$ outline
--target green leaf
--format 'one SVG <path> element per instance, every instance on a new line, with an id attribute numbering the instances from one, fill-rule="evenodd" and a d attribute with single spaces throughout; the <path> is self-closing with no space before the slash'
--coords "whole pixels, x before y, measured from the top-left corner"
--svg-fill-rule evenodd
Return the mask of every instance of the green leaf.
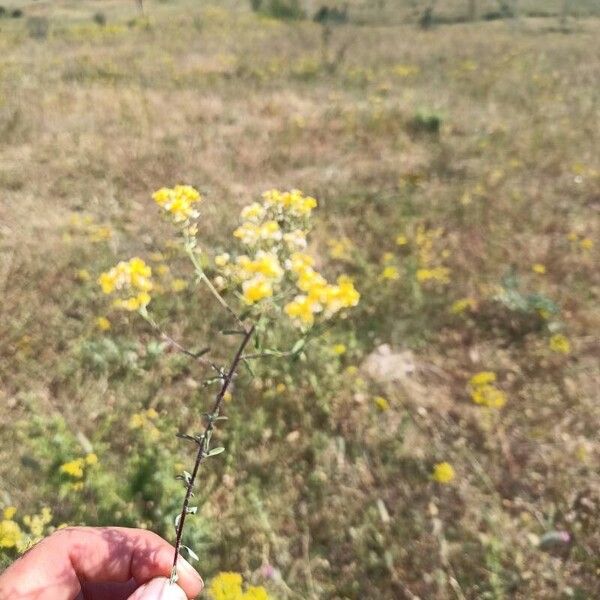
<path id="1" fill-rule="evenodd" d="M 193 560 L 198 561 L 199 559 L 198 555 L 190 548 L 187 546 L 183 545 L 182 544 L 181 549 L 186 551 L 188 555 L 188 558 Z"/>
<path id="2" fill-rule="evenodd" d="M 298 340 L 297 341 L 292 348 L 291 351 L 292 354 L 298 354 L 304 347 L 306 343 L 306 338 L 302 338 Z"/>
<path id="3" fill-rule="evenodd" d="M 207 457 L 212 457 L 220 454 L 224 452 L 226 448 L 222 447 L 216 447 L 212 449 L 211 449 L 207 455 Z"/>

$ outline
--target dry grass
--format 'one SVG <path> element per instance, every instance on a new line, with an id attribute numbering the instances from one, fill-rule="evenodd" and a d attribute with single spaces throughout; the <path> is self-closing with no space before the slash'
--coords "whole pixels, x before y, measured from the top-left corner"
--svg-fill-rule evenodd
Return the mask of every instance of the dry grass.
<path id="1" fill-rule="evenodd" d="M 323 264 L 329 264 L 326 239 L 347 235 L 355 246 L 350 264 L 364 297 L 357 313 L 325 342 L 344 341 L 350 350 L 340 360 L 321 348 L 298 373 L 266 370 L 254 384 L 244 378 L 224 434 L 229 458 L 207 474 L 201 523 L 195 533 L 209 576 L 219 568 L 240 570 L 259 581 L 261 563 L 275 564 L 294 596 L 281 583 L 271 582 L 274 598 L 593 598 L 598 596 L 600 483 L 598 477 L 600 410 L 598 406 L 598 273 L 600 21 L 592 17 L 577 20 L 571 33 L 558 32 L 553 17 L 458 24 L 425 32 L 403 22 L 412 9 L 406 4 L 393 12 L 398 21 L 376 24 L 385 12 L 369 11 L 368 25 L 346 24 L 333 31 L 333 50 L 348 42 L 347 52 L 333 73 L 322 68 L 320 27 L 310 22 L 284 23 L 256 16 L 234 2 L 217 7 L 183 0 L 148 4 L 148 20 L 136 16 L 133 2 L 10 2 L 25 8 L 24 19 L 0 19 L 0 401 L 3 407 L 0 478 L 0 500 L 30 510 L 50 502 L 60 518 L 107 522 L 98 494 L 59 502 L 51 484 L 31 490 L 32 473 L 44 478 L 64 437 L 87 436 L 97 450 L 107 476 L 145 445 L 131 440 L 127 425 L 130 414 L 153 405 L 162 413 L 165 437 L 193 417 L 194 375 L 168 355 L 151 368 L 95 372 L 81 347 L 105 337 L 94 329 L 94 318 L 107 309 L 92 283 L 78 281 L 80 268 L 96 274 L 119 257 L 165 249 L 169 234 L 147 202 L 151 190 L 180 181 L 198 185 L 209 201 L 202 233 L 206 251 L 220 250 L 234 225 L 237 208 L 270 187 L 299 187 L 319 198 L 317 243 Z M 392 251 L 399 267 L 411 264 L 411 253 L 393 243 L 399 233 L 413 234 L 419 224 L 445 228 L 442 242 L 453 277 L 447 287 L 416 291 L 407 269 L 399 282 L 381 282 L 382 254 Z M 535 326 L 537 315 L 517 316 L 490 298 L 511 267 L 519 276 L 522 288 L 549 297 L 562 311 L 556 319 L 573 344 L 566 357 L 548 350 L 549 332 Z M 373 381 L 349 372 L 382 342 L 412 352 L 417 374 L 402 383 Z M 165 532 L 165 514 L 178 497 L 154 498 L 152 477 L 132 492 L 133 501 L 112 518 L 127 524 L 144 523 Z M 495 370 L 508 397 L 507 406 L 493 416 L 470 402 L 464 386 L 473 372 Z M 178 299 L 162 307 L 177 334 L 196 341 L 219 316 L 190 310 Z M 149 332 L 112 314 L 114 338 L 133 344 L 142 359 Z M 92 243 L 86 230 L 68 225 L 72 213 L 88 215 L 114 232 L 109 242 Z M 452 485 L 442 486 L 429 480 L 433 463 L 450 460 L 458 473 Z M 538 547 L 540 537 L 552 530 L 569 531 L 572 543 L 548 550 Z M 419 130 L 414 118 L 423 109 L 441 115 L 439 134 Z M 38 40 L 27 33 L 27 17 L 49 17 L 49 36 Z M 469 296 L 477 303 L 471 316 L 448 313 L 453 300 Z M 371 400 L 383 394 L 392 407 L 381 415 Z M 148 458 L 170 471 L 173 458 L 159 453 Z M 105 28 L 90 21 L 97 10 L 108 16 Z M 532 273 L 533 263 L 545 264 L 546 275 Z M 286 382 L 286 393 L 272 392 L 277 382 Z M 579 246 L 584 237 L 596 243 L 590 250 Z M 522 13 L 537 9 L 530 0 Z"/>

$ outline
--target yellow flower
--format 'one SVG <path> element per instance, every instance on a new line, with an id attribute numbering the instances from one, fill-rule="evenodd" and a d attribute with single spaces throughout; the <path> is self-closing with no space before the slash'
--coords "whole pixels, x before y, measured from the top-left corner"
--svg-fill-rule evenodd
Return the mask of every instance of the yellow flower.
<path id="1" fill-rule="evenodd" d="M 297 295 L 293 301 L 285 305 L 284 310 L 287 316 L 296 322 L 299 326 L 311 326 L 314 322 L 314 312 L 320 308 L 308 297 L 304 295 Z"/>
<path id="2" fill-rule="evenodd" d="M 134 413 L 130 418 L 129 423 L 129 428 L 132 429 L 138 429 L 143 427 L 145 423 L 145 420 L 143 415 L 138 413 Z"/>
<path id="3" fill-rule="evenodd" d="M 482 385 L 472 389 L 471 393 L 471 397 L 474 403 L 491 408 L 502 408 L 506 402 L 506 396 L 504 392 L 492 385 Z"/>
<path id="4" fill-rule="evenodd" d="M 436 482 L 443 484 L 447 484 L 451 482 L 455 479 L 455 471 L 453 467 L 450 463 L 446 462 L 442 462 L 434 465 L 432 477 Z"/>
<path id="5" fill-rule="evenodd" d="M 268 594 L 265 588 L 261 586 L 252 586 L 247 588 L 246 592 L 241 596 L 241 600 L 269 600 Z"/>
<path id="6" fill-rule="evenodd" d="M 496 375 L 494 372 L 486 371 L 482 371 L 472 376 L 469 381 L 469 385 L 476 387 L 476 386 L 480 386 L 494 383 L 496 380 Z"/>
<path id="7" fill-rule="evenodd" d="M 5 519 L 0 522 L 0 548 L 13 548 L 17 546 L 21 540 L 22 534 L 20 527 L 16 522 L 10 519 Z"/>
<path id="8" fill-rule="evenodd" d="M 421 283 L 429 281 L 435 281 L 444 284 L 448 284 L 450 281 L 450 270 L 445 267 L 435 267 L 433 268 L 422 268 L 417 270 L 416 275 L 416 279 Z"/>
<path id="9" fill-rule="evenodd" d="M 213 600 L 239 600 L 242 594 L 242 577 L 239 573 L 227 572 L 221 572 L 212 580 L 208 590 Z"/>
<path id="10" fill-rule="evenodd" d="M 273 288 L 271 282 L 259 275 L 247 281 L 242 284 L 243 298 L 247 304 L 253 304 L 265 298 L 271 297 L 273 294 Z"/>
<path id="11" fill-rule="evenodd" d="M 256 222 L 260 221 L 265 215 L 265 208 L 260 204 L 255 202 L 243 208 L 240 214 L 241 218 L 245 221 Z"/>
<path id="12" fill-rule="evenodd" d="M 94 453 L 90 453 L 86 455 L 85 459 L 85 463 L 89 466 L 94 466 L 98 464 L 98 458 L 96 454 Z"/>
<path id="13" fill-rule="evenodd" d="M 103 331 L 107 331 L 111 329 L 111 323 L 108 318 L 104 317 L 105 316 L 101 316 L 96 318 L 95 323 L 96 326 L 99 330 Z"/>
<path id="14" fill-rule="evenodd" d="M 74 482 L 70 484 L 70 486 L 71 490 L 78 492 L 83 490 L 84 489 L 84 485 L 83 481 L 78 481 L 80 482 Z"/>
<path id="15" fill-rule="evenodd" d="M 540 263 L 534 263 L 532 266 L 532 270 L 534 273 L 542 275 L 546 273 L 546 266 Z"/>
<path id="16" fill-rule="evenodd" d="M 133 311 L 146 306 L 150 302 L 151 298 L 148 292 L 152 290 L 153 286 L 151 280 L 152 270 L 142 259 L 135 257 L 127 261 L 122 261 L 108 271 L 101 274 L 98 280 L 104 294 L 111 294 L 115 292 L 119 292 L 128 297 L 119 299 L 114 303 L 117 307 Z"/>
<path id="17" fill-rule="evenodd" d="M 277 393 L 283 393 L 287 390 L 287 386 L 283 383 L 278 383 L 275 388 Z"/>
<path id="18" fill-rule="evenodd" d="M 188 185 L 177 185 L 173 188 L 162 188 L 156 191 L 152 196 L 153 200 L 166 212 L 170 214 L 174 222 L 187 224 L 190 219 L 195 218 L 200 214 L 193 208 L 193 205 L 202 201 L 202 197 L 196 189 Z"/>
<path id="19" fill-rule="evenodd" d="M 79 458 L 68 462 L 60 466 L 59 470 L 60 472 L 76 479 L 81 479 L 84 475 L 84 468 L 85 462 L 83 458 Z"/>
<path id="20" fill-rule="evenodd" d="M 154 420 L 158 418 L 159 417 L 159 413 L 153 408 L 150 408 L 146 410 L 146 415 L 148 419 Z"/>
<path id="21" fill-rule="evenodd" d="M 77 271 L 77 279 L 82 282 L 89 281 L 91 278 L 90 272 L 85 269 L 81 269 Z"/>
<path id="22" fill-rule="evenodd" d="M 396 266 L 388 265 L 383 270 L 381 274 L 381 279 L 392 280 L 399 280 L 400 276 L 399 272 Z"/>
<path id="23" fill-rule="evenodd" d="M 476 307 L 475 301 L 471 298 L 463 298 L 458 300 L 457 300 L 451 305 L 450 312 L 453 314 L 460 314 L 468 310 L 472 310 Z"/>
<path id="24" fill-rule="evenodd" d="M 570 342 L 567 337 L 561 334 L 555 334 L 550 338 L 549 345 L 550 349 L 554 352 L 562 354 L 569 354 L 571 351 L 571 346 Z"/>
<path id="25" fill-rule="evenodd" d="M 175 278 L 171 283 L 171 289 L 174 293 L 178 293 L 183 291 L 188 288 L 188 283 L 185 279 Z"/>
<path id="26" fill-rule="evenodd" d="M 265 278 L 279 280 L 283 275 L 283 271 L 276 254 L 259 251 L 253 261 L 244 255 L 237 258 L 237 263 L 239 270 L 239 274 L 242 279 L 252 278 L 256 275 L 261 275 Z"/>
<path id="27" fill-rule="evenodd" d="M 383 412 L 389 411 L 390 407 L 389 401 L 385 398 L 381 396 L 376 396 L 372 399 L 378 409 Z"/>
<path id="28" fill-rule="evenodd" d="M 396 244 L 400 246 L 403 246 L 408 244 L 408 240 L 406 236 L 401 234 L 396 237 Z"/>
<path id="29" fill-rule="evenodd" d="M 340 344 L 335 344 L 332 348 L 333 353 L 339 356 L 345 354 L 347 350 L 346 345 L 342 343 L 338 343 Z"/>
<path id="30" fill-rule="evenodd" d="M 15 515 L 17 511 L 17 508 L 13 506 L 9 506 L 4 508 L 3 513 L 3 518 L 7 520 L 12 520 Z"/>
<path id="31" fill-rule="evenodd" d="M 329 254 L 331 258 L 338 260 L 347 260 L 350 256 L 350 252 L 352 248 L 352 243 L 347 237 L 343 237 L 338 239 L 331 239 L 327 241 L 329 248 Z"/>
<path id="32" fill-rule="evenodd" d="M 311 212 L 317 205 L 316 199 L 305 195 L 299 190 L 295 189 L 287 192 L 281 192 L 277 190 L 270 190 L 263 193 L 263 203 L 266 208 L 270 209 L 275 208 L 287 212 L 292 216 L 297 217 L 304 217 L 310 216 Z"/>
<path id="33" fill-rule="evenodd" d="M 587 251 L 591 250 L 593 247 L 594 243 L 592 239 L 588 238 L 585 238 L 580 241 L 580 246 L 582 250 Z"/>
<path id="34" fill-rule="evenodd" d="M 495 372 L 483 371 L 472 376 L 469 381 L 469 385 L 471 398 L 474 403 L 491 408 L 502 408 L 506 402 L 506 394 L 495 386 L 496 376 Z"/>

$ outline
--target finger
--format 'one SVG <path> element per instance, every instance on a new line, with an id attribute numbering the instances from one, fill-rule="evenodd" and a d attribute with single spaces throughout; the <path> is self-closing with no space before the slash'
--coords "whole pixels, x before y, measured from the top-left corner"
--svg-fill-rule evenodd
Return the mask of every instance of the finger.
<path id="1" fill-rule="evenodd" d="M 130 579 L 127 583 L 99 583 L 87 582 L 81 584 L 82 592 L 79 600 L 127 600 L 132 593 L 139 587 L 137 583 L 134 579 Z"/>
<path id="2" fill-rule="evenodd" d="M 166 577 L 170 575 L 174 548 L 155 534 L 142 530 L 122 528 L 67 528 L 59 531 L 41 542 L 12 565 L 0 578 L 0 600 L 19 598 L 23 600 L 37 600 L 45 597 L 54 600 L 73 600 L 81 592 L 81 583 L 126 582 L 133 578 L 138 586 L 156 577 Z M 190 599 L 199 594 L 203 587 L 201 578 L 186 560 L 179 556 L 178 563 L 179 585 Z"/>
<path id="3" fill-rule="evenodd" d="M 139 588 L 133 595 L 129 597 L 129 600 L 187 600 L 186 594 L 180 586 L 176 584 L 171 584 L 169 580 L 165 578 L 157 578 Z"/>

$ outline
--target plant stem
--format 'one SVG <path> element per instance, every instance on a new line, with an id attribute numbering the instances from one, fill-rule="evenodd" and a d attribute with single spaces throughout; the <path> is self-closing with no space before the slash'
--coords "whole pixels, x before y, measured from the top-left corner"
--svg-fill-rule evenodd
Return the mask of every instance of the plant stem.
<path id="1" fill-rule="evenodd" d="M 195 481 L 201 464 L 208 454 L 210 440 L 214 426 L 214 422 L 220 413 L 224 397 L 234 377 L 245 348 L 253 334 L 255 329 L 254 326 L 248 328 L 242 324 L 245 332 L 244 336 L 235 354 L 228 371 L 224 378 L 220 389 L 216 396 L 212 409 L 207 418 L 207 424 L 203 433 L 197 440 L 198 448 L 193 470 L 187 483 L 187 487 L 177 528 L 176 537 L 174 558 L 171 577 L 171 583 L 177 580 L 177 561 L 181 547 L 182 536 L 185 520 L 188 513 L 189 502 L 191 497 Z"/>
<path id="2" fill-rule="evenodd" d="M 186 239 L 185 249 L 195 269 L 198 276 L 206 285 L 212 294 L 226 311 L 233 317 L 237 324 L 241 326 L 245 331 L 246 327 L 235 311 L 228 304 L 206 275 L 193 250 L 193 248 Z"/>

